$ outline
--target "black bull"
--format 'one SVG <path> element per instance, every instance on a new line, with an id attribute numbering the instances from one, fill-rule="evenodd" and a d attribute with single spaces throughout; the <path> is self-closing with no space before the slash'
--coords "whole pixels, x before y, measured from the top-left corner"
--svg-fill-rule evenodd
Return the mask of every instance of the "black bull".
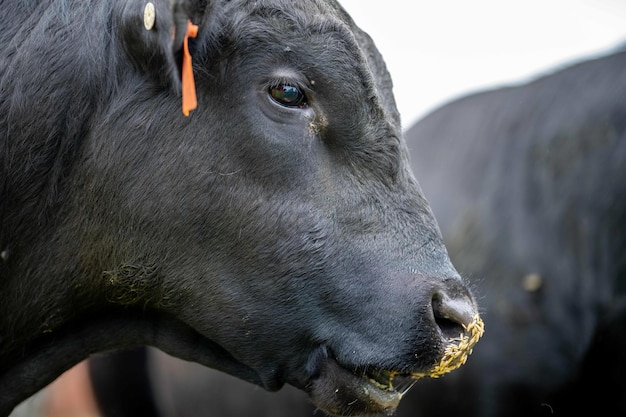
<path id="1" fill-rule="evenodd" d="M 456 100 L 429 114 L 405 132 L 414 170 L 435 213 L 454 264 L 479 289 L 487 331 L 468 364 L 445 378 L 421 380 L 398 407 L 397 417 L 429 416 L 506 417 L 596 415 L 626 415 L 626 184 L 626 51 L 572 65 L 523 85 L 479 93 Z M 272 398 L 239 385 L 223 376 L 151 352 L 146 363 L 135 353 L 95 358 L 91 365 L 97 393 L 106 416 L 137 416 L 137 411 L 127 407 L 145 401 L 143 412 L 157 405 L 151 415 L 208 415 L 307 416 L 314 409 L 296 393 L 288 391 Z M 152 388 L 157 400 L 147 395 L 126 400 L 118 388 L 126 381 L 126 391 L 143 372 L 136 385 Z M 141 371 L 145 363 L 152 369 Z"/>
<path id="2" fill-rule="evenodd" d="M 20 401 L 47 384 L 61 372 L 94 352 L 147 344 L 273 390 L 288 383 L 308 392 L 319 408 L 334 414 L 391 413 L 413 379 L 427 375 L 439 375 L 462 364 L 482 330 L 475 302 L 448 258 L 438 227 L 410 169 L 389 75 L 374 45 L 334 1 L 275 1 L 154 2 L 156 21 L 144 23 L 144 3 L 136 1 L 47 1 L 5 1 L 0 4 L 0 223 L 0 288 L 0 415 L 6 415 Z M 181 64 L 187 56 L 182 41 L 188 19 L 200 27 L 196 38 L 189 41 L 199 107 L 187 118 L 180 113 Z"/>

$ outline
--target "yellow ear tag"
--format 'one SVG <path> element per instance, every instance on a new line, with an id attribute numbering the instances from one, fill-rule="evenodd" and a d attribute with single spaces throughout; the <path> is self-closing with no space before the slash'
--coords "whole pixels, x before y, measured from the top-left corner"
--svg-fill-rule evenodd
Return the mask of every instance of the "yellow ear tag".
<path id="1" fill-rule="evenodd" d="M 147 31 L 152 30 L 155 24 L 156 17 L 156 13 L 154 4 L 150 2 L 148 2 L 145 7 L 144 10 L 144 26 Z"/>

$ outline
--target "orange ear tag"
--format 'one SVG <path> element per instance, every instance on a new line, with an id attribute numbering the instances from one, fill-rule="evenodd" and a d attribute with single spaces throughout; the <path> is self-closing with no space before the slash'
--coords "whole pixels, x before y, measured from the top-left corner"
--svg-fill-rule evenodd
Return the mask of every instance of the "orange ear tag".
<path id="1" fill-rule="evenodd" d="M 182 78 L 182 111 L 185 116 L 189 116 L 189 112 L 197 108 L 197 101 L 195 85 L 192 66 L 192 58 L 189 51 L 188 42 L 189 37 L 196 38 L 198 31 L 198 26 L 193 24 L 188 19 L 187 30 L 183 42 Z"/>

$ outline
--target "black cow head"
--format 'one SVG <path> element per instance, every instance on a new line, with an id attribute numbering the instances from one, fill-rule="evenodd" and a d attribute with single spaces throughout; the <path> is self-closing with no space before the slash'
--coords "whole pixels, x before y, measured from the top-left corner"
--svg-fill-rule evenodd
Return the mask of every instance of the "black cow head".
<path id="1" fill-rule="evenodd" d="M 8 23 L 11 58 L 2 70 L 2 121 L 6 132 L 1 245 L 5 248 L 0 282 L 11 301 L 0 306 L 2 343 L 0 399 L 9 406 L 91 352 L 149 343 L 174 355 L 213 367 L 273 390 L 286 382 L 309 392 L 317 406 L 331 414 L 391 413 L 411 381 L 422 376 L 437 376 L 462 364 L 482 330 L 475 303 L 449 260 L 435 220 L 411 172 L 388 73 L 374 45 L 334 1 L 224 1 L 173 5 L 164 0 L 155 2 L 155 25 L 144 26 L 142 2 L 78 2 L 63 14 L 53 5 L 35 19 L 16 15 L 24 10 L 6 11 L 27 22 L 22 31 Z M 188 19 L 199 26 L 197 38 L 189 40 L 199 108 L 185 118 L 180 111 L 181 44 Z"/>

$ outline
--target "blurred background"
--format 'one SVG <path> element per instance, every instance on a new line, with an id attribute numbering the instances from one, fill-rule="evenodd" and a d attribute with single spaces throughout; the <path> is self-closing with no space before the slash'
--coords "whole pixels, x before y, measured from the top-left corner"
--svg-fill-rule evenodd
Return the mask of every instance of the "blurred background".
<path id="1" fill-rule="evenodd" d="M 405 129 L 433 108 L 463 94 L 477 90 L 522 82 L 592 54 L 602 54 L 626 40 L 626 0 L 535 0 L 513 1 L 487 0 L 462 1 L 458 0 L 425 1 L 385 0 L 340 0 L 357 24 L 372 36 L 383 56 L 394 81 L 394 91 Z"/>

